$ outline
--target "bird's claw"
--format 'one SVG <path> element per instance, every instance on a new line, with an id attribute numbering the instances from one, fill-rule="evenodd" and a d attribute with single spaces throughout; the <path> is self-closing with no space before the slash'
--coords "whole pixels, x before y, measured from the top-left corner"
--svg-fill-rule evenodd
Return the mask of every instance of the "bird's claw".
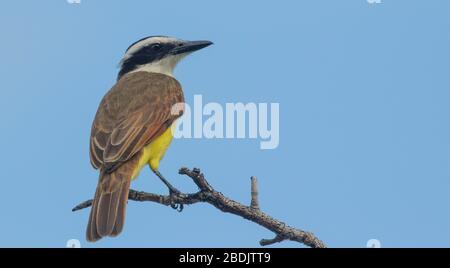
<path id="1" fill-rule="evenodd" d="M 178 212 L 182 212 L 183 208 L 184 210 L 184 205 L 180 203 L 176 203 L 175 201 L 176 199 L 175 197 L 179 196 L 181 194 L 178 190 L 174 189 L 171 189 L 170 192 L 170 204 L 171 208 L 177 210 Z"/>
<path id="2" fill-rule="evenodd" d="M 184 210 L 184 206 L 183 204 L 171 203 L 170 207 L 171 205 L 171 209 L 172 208 L 178 211 L 178 212 L 182 212 L 183 208 Z"/>

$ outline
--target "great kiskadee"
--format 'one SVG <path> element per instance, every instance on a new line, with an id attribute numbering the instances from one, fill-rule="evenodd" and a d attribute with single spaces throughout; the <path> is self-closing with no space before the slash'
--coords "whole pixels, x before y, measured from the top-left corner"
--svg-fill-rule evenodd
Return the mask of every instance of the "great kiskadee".
<path id="1" fill-rule="evenodd" d="M 96 241 L 106 236 L 116 236 L 123 230 L 127 200 L 131 181 L 136 178 L 143 167 L 149 165 L 151 170 L 165 183 L 171 196 L 179 193 L 161 174 L 158 170 L 159 163 L 171 142 L 172 138 L 171 126 L 183 112 L 183 108 L 177 108 L 178 113 L 173 114 L 172 107 L 184 103 L 183 91 L 180 84 L 173 76 L 173 71 L 178 62 L 187 55 L 212 44 L 208 41 L 186 41 L 164 36 L 150 36 L 137 41 L 128 47 L 122 60 L 116 84 L 111 88 L 103 98 L 98 108 L 92 127 L 90 139 L 90 159 L 94 168 L 99 170 L 99 179 L 88 223 L 86 236 L 88 241 Z M 173 208 L 177 207 L 174 203 Z"/>

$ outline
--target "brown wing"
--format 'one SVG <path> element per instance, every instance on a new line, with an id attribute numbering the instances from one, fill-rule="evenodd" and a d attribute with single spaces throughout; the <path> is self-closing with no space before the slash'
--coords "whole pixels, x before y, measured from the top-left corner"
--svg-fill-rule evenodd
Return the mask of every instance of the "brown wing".
<path id="1" fill-rule="evenodd" d="M 142 72 L 136 72 L 124 76 L 117 83 L 105 96 L 100 104 L 92 126 L 90 145 L 90 156 L 92 165 L 97 169 L 101 168 L 109 173 L 115 170 L 123 163 L 130 159 L 146 145 L 163 132 L 182 114 L 183 110 L 178 108 L 179 113 L 173 114 L 172 107 L 178 103 L 183 103 L 184 99 L 180 84 L 174 78 L 162 74 Z"/>

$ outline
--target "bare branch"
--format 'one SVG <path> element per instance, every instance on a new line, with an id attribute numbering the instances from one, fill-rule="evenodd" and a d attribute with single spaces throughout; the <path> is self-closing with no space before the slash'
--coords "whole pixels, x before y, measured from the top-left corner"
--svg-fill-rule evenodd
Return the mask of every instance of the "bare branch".
<path id="1" fill-rule="evenodd" d="M 229 213 L 240 216 L 261 226 L 262 226 L 276 234 L 275 238 L 271 239 L 262 239 L 259 244 L 264 246 L 287 240 L 295 241 L 314 248 L 325 248 L 325 244 L 311 233 L 291 227 L 280 221 L 266 214 L 259 209 L 258 192 L 256 177 L 252 177 L 252 201 L 250 206 L 246 206 L 236 201 L 229 199 L 221 193 L 217 191 L 208 183 L 199 169 L 195 168 L 191 170 L 187 168 L 180 168 L 179 174 L 185 175 L 191 178 L 198 187 L 199 191 L 195 193 L 188 193 L 190 194 L 181 193 L 173 197 L 166 195 L 159 195 L 130 189 L 129 200 L 138 201 L 146 201 L 158 203 L 163 205 L 170 206 L 172 200 L 178 204 L 189 205 L 197 203 L 208 203 L 212 205 L 223 212 Z M 73 208 L 72 211 L 80 210 L 92 206 L 92 200 L 88 200 Z"/>

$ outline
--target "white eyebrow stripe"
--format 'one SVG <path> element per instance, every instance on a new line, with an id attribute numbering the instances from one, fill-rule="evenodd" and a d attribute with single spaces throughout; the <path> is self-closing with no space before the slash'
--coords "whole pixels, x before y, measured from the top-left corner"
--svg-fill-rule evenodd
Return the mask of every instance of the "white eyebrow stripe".
<path id="1" fill-rule="evenodd" d="M 146 39 L 145 39 L 135 44 L 131 47 L 129 48 L 124 57 L 124 58 L 128 58 L 131 55 L 135 53 L 144 47 L 156 43 L 166 43 L 173 42 L 177 41 L 177 39 L 172 37 L 151 37 Z"/>

